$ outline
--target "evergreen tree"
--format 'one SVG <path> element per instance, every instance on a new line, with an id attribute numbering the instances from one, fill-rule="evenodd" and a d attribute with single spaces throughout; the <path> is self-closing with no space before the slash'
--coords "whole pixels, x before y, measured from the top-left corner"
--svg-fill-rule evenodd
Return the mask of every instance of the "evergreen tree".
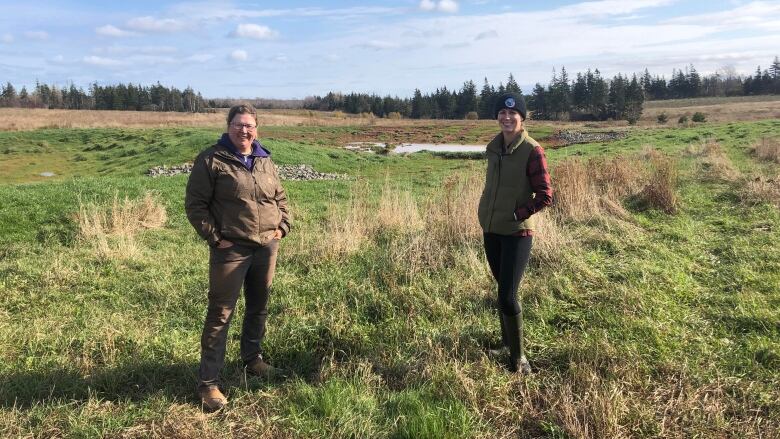
<path id="1" fill-rule="evenodd" d="M 3 86 L 2 92 L 0 96 L 2 98 L 2 102 L 0 102 L 0 106 L 12 107 L 17 105 L 17 94 L 15 89 L 13 85 L 8 81 L 4 87 Z"/>
<path id="2" fill-rule="evenodd" d="M 505 92 L 512 92 L 517 93 L 522 95 L 522 91 L 520 87 L 513 77 L 512 73 L 510 73 L 508 79 L 505 89 Z"/>
<path id="3" fill-rule="evenodd" d="M 624 118 L 626 107 L 626 94 L 627 82 L 625 78 L 623 78 L 621 74 L 617 74 L 610 83 L 609 92 L 609 115 L 615 120 L 619 120 Z"/>
<path id="4" fill-rule="evenodd" d="M 479 118 L 482 119 L 493 119 L 494 100 L 496 96 L 496 91 L 489 83 L 486 77 L 484 79 L 484 84 L 480 93 L 478 110 Z"/>
<path id="5" fill-rule="evenodd" d="M 464 83 L 457 97 L 457 101 L 455 117 L 459 119 L 463 118 L 470 112 L 477 111 L 477 101 L 476 86 L 473 81 L 469 80 Z"/>
<path id="6" fill-rule="evenodd" d="M 533 92 L 529 101 L 529 107 L 533 112 L 534 119 L 549 119 L 549 114 L 547 100 L 547 93 L 544 87 L 540 84 L 536 82 Z"/>

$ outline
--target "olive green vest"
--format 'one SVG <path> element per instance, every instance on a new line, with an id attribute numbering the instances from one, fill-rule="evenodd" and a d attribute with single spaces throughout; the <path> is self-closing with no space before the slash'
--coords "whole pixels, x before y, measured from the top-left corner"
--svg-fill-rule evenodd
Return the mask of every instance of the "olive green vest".
<path id="1" fill-rule="evenodd" d="M 533 230 L 533 217 L 520 221 L 514 220 L 514 213 L 515 209 L 533 200 L 533 192 L 526 172 L 528 160 L 531 152 L 539 144 L 524 132 L 503 151 L 503 135 L 499 133 L 487 146 L 487 169 L 485 186 L 479 202 L 478 213 L 479 222 L 484 232 L 505 235 L 512 235 L 521 230 Z"/>

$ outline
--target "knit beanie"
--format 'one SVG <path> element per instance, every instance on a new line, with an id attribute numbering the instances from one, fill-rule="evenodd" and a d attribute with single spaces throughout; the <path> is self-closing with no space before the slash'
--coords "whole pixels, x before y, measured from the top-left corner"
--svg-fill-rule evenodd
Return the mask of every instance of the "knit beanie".
<path id="1" fill-rule="evenodd" d="M 510 109 L 518 111 L 524 120 L 526 119 L 527 113 L 526 105 L 522 95 L 512 92 L 501 94 L 496 100 L 494 108 L 494 119 L 497 119 L 499 112 L 503 109 Z"/>

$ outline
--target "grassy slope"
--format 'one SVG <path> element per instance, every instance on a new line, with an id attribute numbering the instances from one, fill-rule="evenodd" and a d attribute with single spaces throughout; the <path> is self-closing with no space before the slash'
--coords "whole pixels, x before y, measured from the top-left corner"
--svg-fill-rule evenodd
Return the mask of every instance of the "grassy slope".
<path id="1" fill-rule="evenodd" d="M 265 432 L 271 435 L 435 437 L 492 436 L 521 428 L 522 436 L 610 435 L 655 436 L 723 435 L 759 431 L 777 434 L 780 415 L 780 292 L 780 213 L 770 205 L 741 208 L 734 184 L 697 180 L 690 159 L 682 159 L 682 211 L 672 217 L 655 211 L 633 212 L 638 227 L 606 222 L 568 224 L 583 246 L 552 266 L 533 265 L 523 285 L 530 356 L 539 373 L 527 378 L 511 376 L 483 354 L 482 346 L 498 340 L 490 280 L 483 264 L 474 265 L 473 255 L 481 255 L 478 241 L 462 247 L 445 267 L 408 278 L 391 256 L 393 233 L 379 234 L 353 256 L 339 260 L 316 258 L 299 249 L 304 238 L 328 239 L 321 224 L 330 205 L 345 206 L 351 187 L 364 183 L 375 195 L 391 174 L 399 186 L 420 195 L 436 192 L 446 174 L 481 170 L 480 162 L 433 159 L 426 155 L 404 158 L 362 156 L 286 141 L 267 142 L 279 163 L 311 163 L 319 170 L 348 172 L 360 181 L 286 182 L 299 226 L 285 242 L 277 275 L 266 347 L 274 361 L 294 369 L 299 377 L 281 384 L 244 379 L 236 362 L 240 321 L 232 326 L 225 377 L 232 405 L 228 413 L 202 416 L 193 397 L 206 285 L 206 251 L 184 219 L 181 200 L 186 177 L 151 179 L 139 175 L 152 164 L 184 162 L 213 138 L 211 130 L 186 130 L 62 130 L 2 134 L 0 149 L 32 144 L 54 154 L 70 145 L 101 145 L 68 164 L 68 175 L 99 175 L 60 181 L 0 186 L 0 432 L 0 436 L 36 435 L 43 436 L 149 435 L 212 436 Z M 170 214 L 167 227 L 141 235 L 143 256 L 130 260 L 100 259 L 76 237 L 73 216 L 80 201 L 106 203 L 117 193 L 134 197 L 150 189 L 160 194 Z M 682 148 L 705 137 L 717 138 L 743 173 L 777 171 L 748 157 L 745 147 L 760 136 L 780 134 L 778 121 L 643 131 L 619 142 L 576 146 L 547 152 L 553 163 L 571 155 L 595 156 L 637 150 L 648 144 L 680 157 Z M 137 150 L 106 162 L 101 153 Z"/>

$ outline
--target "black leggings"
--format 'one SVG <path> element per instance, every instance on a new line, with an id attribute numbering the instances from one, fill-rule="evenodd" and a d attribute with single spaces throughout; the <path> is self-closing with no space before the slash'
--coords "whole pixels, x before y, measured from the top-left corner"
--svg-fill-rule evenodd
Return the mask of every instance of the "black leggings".
<path id="1" fill-rule="evenodd" d="M 517 290 L 529 260 L 532 243 L 532 236 L 522 237 L 484 233 L 484 246 L 487 260 L 494 278 L 498 284 L 498 297 L 499 309 L 506 315 L 518 315 L 522 309 L 517 300 Z"/>

